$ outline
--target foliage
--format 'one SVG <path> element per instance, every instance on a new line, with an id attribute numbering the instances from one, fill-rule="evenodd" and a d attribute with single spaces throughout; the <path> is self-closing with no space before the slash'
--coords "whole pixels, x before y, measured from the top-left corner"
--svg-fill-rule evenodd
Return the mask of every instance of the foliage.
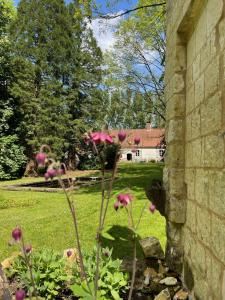
<path id="1" fill-rule="evenodd" d="M 58 0 L 53 1 L 45 0 L 38 2 L 34 0 L 30 1 L 20 0 L 17 16 L 11 27 L 11 39 L 13 43 L 13 74 L 14 78 L 11 88 L 11 93 L 18 103 L 20 116 L 20 124 L 19 129 L 20 135 L 24 137 L 27 157 L 32 158 L 35 151 L 43 144 L 49 144 L 53 151 L 60 158 L 65 156 L 72 161 L 80 145 L 79 141 L 81 136 L 87 129 L 87 125 L 93 124 L 96 113 L 96 107 L 95 103 L 99 101 L 97 95 L 97 88 L 101 75 L 101 52 L 97 45 L 91 29 L 85 16 L 88 6 L 83 11 L 83 4 L 79 1 L 66 5 L 64 1 Z M 68 164 L 72 166 L 70 160 Z"/>
<path id="2" fill-rule="evenodd" d="M 123 20 L 119 23 L 116 35 L 116 42 L 113 49 L 105 55 L 106 72 L 105 81 L 106 86 L 110 89 L 119 91 L 124 90 L 129 90 L 142 95 L 148 108 L 148 121 L 152 121 L 156 125 L 163 125 L 165 118 L 164 80 L 165 52 L 165 9 L 163 5 L 158 7 L 144 9 L 133 12 L 130 17 Z M 138 6 L 161 2 L 153 0 L 139 0 Z M 120 102 L 124 102 L 122 97 Z"/>
<path id="3" fill-rule="evenodd" d="M 118 300 L 123 298 L 119 297 L 127 290 L 128 286 L 128 274 L 121 271 L 121 265 L 122 261 L 118 259 L 112 259 L 112 250 L 106 248 L 101 250 L 101 254 L 99 280 L 99 295 L 98 299 L 110 300 L 113 299 Z M 81 297 L 81 299 L 92 299 L 86 285 L 82 281 L 80 277 L 79 269 L 75 266 L 73 270 L 73 274 L 75 283 L 71 287 L 72 292 L 73 290 L 74 295 Z M 93 284 L 95 274 L 96 264 L 96 249 L 90 254 L 84 254 L 84 264 L 86 268 L 87 277 L 89 282 Z"/>
<path id="4" fill-rule="evenodd" d="M 38 294 L 45 299 L 55 299 L 66 287 L 66 282 L 69 280 L 69 276 L 66 272 L 66 264 L 65 260 L 61 256 L 61 255 L 49 249 L 45 249 L 38 251 L 34 251 L 30 253 L 32 264 L 32 269 L 34 277 L 35 284 Z M 13 263 L 12 267 L 7 271 L 7 276 L 12 279 L 19 280 L 23 284 L 26 289 L 32 285 L 29 272 L 24 257 L 18 256 Z"/>
<path id="5" fill-rule="evenodd" d="M 13 179 L 14 179 L 18 177 L 22 174 L 21 170 L 22 171 L 26 162 L 26 158 L 24 154 L 24 149 L 18 145 L 17 144 L 18 139 L 17 136 L 13 135 L 14 136 L 4 136 L 0 137 L 0 180 Z"/>
<path id="6" fill-rule="evenodd" d="M 105 150 L 106 162 L 106 166 L 105 166 L 107 170 L 111 170 L 113 169 L 116 158 L 116 154 L 117 156 L 119 149 L 120 151 L 120 145 L 118 144 L 111 144 L 113 145 L 108 145 Z"/>

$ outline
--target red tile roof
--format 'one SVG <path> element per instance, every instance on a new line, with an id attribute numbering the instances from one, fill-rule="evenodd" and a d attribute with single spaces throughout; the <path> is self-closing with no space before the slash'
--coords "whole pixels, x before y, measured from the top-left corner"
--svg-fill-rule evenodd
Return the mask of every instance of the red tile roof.
<path id="1" fill-rule="evenodd" d="M 126 132 L 127 136 L 126 140 L 122 143 L 122 148 L 134 148 L 134 138 L 136 137 L 140 137 L 140 143 L 137 148 L 156 148 L 160 143 L 165 133 L 165 129 L 161 128 L 151 128 L 149 129 L 128 129 L 122 130 Z M 120 130 L 110 130 L 110 135 L 113 137 L 117 137 L 117 135 Z"/>

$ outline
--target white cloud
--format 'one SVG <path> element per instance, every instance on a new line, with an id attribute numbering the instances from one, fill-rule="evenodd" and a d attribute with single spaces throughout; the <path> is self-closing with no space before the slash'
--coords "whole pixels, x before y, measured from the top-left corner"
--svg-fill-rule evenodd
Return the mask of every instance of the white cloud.
<path id="1" fill-rule="evenodd" d="M 94 35 L 97 41 L 99 46 L 103 52 L 109 50 L 113 45 L 115 41 L 115 29 L 118 24 L 121 20 L 121 17 L 118 17 L 118 18 L 106 20 L 107 19 L 99 19 L 101 18 L 94 19 L 90 25 L 90 26 L 93 30 Z"/>

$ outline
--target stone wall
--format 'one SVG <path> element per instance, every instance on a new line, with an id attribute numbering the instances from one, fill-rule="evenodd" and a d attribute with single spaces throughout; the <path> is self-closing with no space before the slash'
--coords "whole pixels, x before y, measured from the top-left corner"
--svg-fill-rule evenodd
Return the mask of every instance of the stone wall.
<path id="1" fill-rule="evenodd" d="M 167 124 L 166 129 L 167 149 L 166 166 L 164 174 L 164 180 L 167 197 L 166 217 L 167 221 L 167 261 L 171 267 L 182 274 L 184 282 L 192 292 L 192 299 L 207 300 L 225 300 L 225 145 L 224 141 L 225 137 L 225 0 L 167 0 L 167 53 L 166 76 Z"/>

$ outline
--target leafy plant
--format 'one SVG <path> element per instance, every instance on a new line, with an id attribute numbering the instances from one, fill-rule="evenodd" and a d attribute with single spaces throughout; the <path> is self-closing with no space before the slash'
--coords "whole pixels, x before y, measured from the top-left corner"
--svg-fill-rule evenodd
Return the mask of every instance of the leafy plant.
<path id="1" fill-rule="evenodd" d="M 99 274 L 98 287 L 99 287 L 97 299 L 105 300 L 109 300 L 114 299 L 116 300 L 123 299 L 119 296 L 123 293 L 128 289 L 128 274 L 121 271 L 122 260 L 116 259 L 115 261 L 112 257 L 112 250 L 106 248 L 101 250 L 101 258 L 99 268 Z M 74 283 L 70 287 L 74 295 L 78 296 L 81 299 L 94 299 L 87 287 L 80 277 L 80 272 L 78 267 L 74 264 L 73 273 L 73 277 Z M 90 284 L 91 290 L 94 291 L 94 282 L 96 266 L 96 249 L 90 254 L 84 254 L 83 257 L 87 278 Z"/>
<path id="2" fill-rule="evenodd" d="M 18 141 L 18 139 L 16 135 L 12 135 L 14 136 L 8 136 L 0 137 L 0 180 L 14 179 L 18 177 L 20 174 L 26 162 L 26 158 L 23 152 L 24 150 L 22 147 L 17 145 Z"/>
<path id="3" fill-rule="evenodd" d="M 66 262 L 61 255 L 49 249 L 44 249 L 39 251 L 35 251 L 29 254 L 31 260 L 32 266 L 32 270 L 36 288 L 38 294 L 45 299 L 55 299 L 62 291 L 66 289 L 66 284 L 69 279 L 69 276 L 66 271 Z M 17 280 L 23 284 L 25 289 L 29 289 L 32 285 L 27 264 L 26 263 L 24 257 L 20 256 L 16 258 L 11 268 L 7 271 L 7 275 L 9 279 Z"/>

